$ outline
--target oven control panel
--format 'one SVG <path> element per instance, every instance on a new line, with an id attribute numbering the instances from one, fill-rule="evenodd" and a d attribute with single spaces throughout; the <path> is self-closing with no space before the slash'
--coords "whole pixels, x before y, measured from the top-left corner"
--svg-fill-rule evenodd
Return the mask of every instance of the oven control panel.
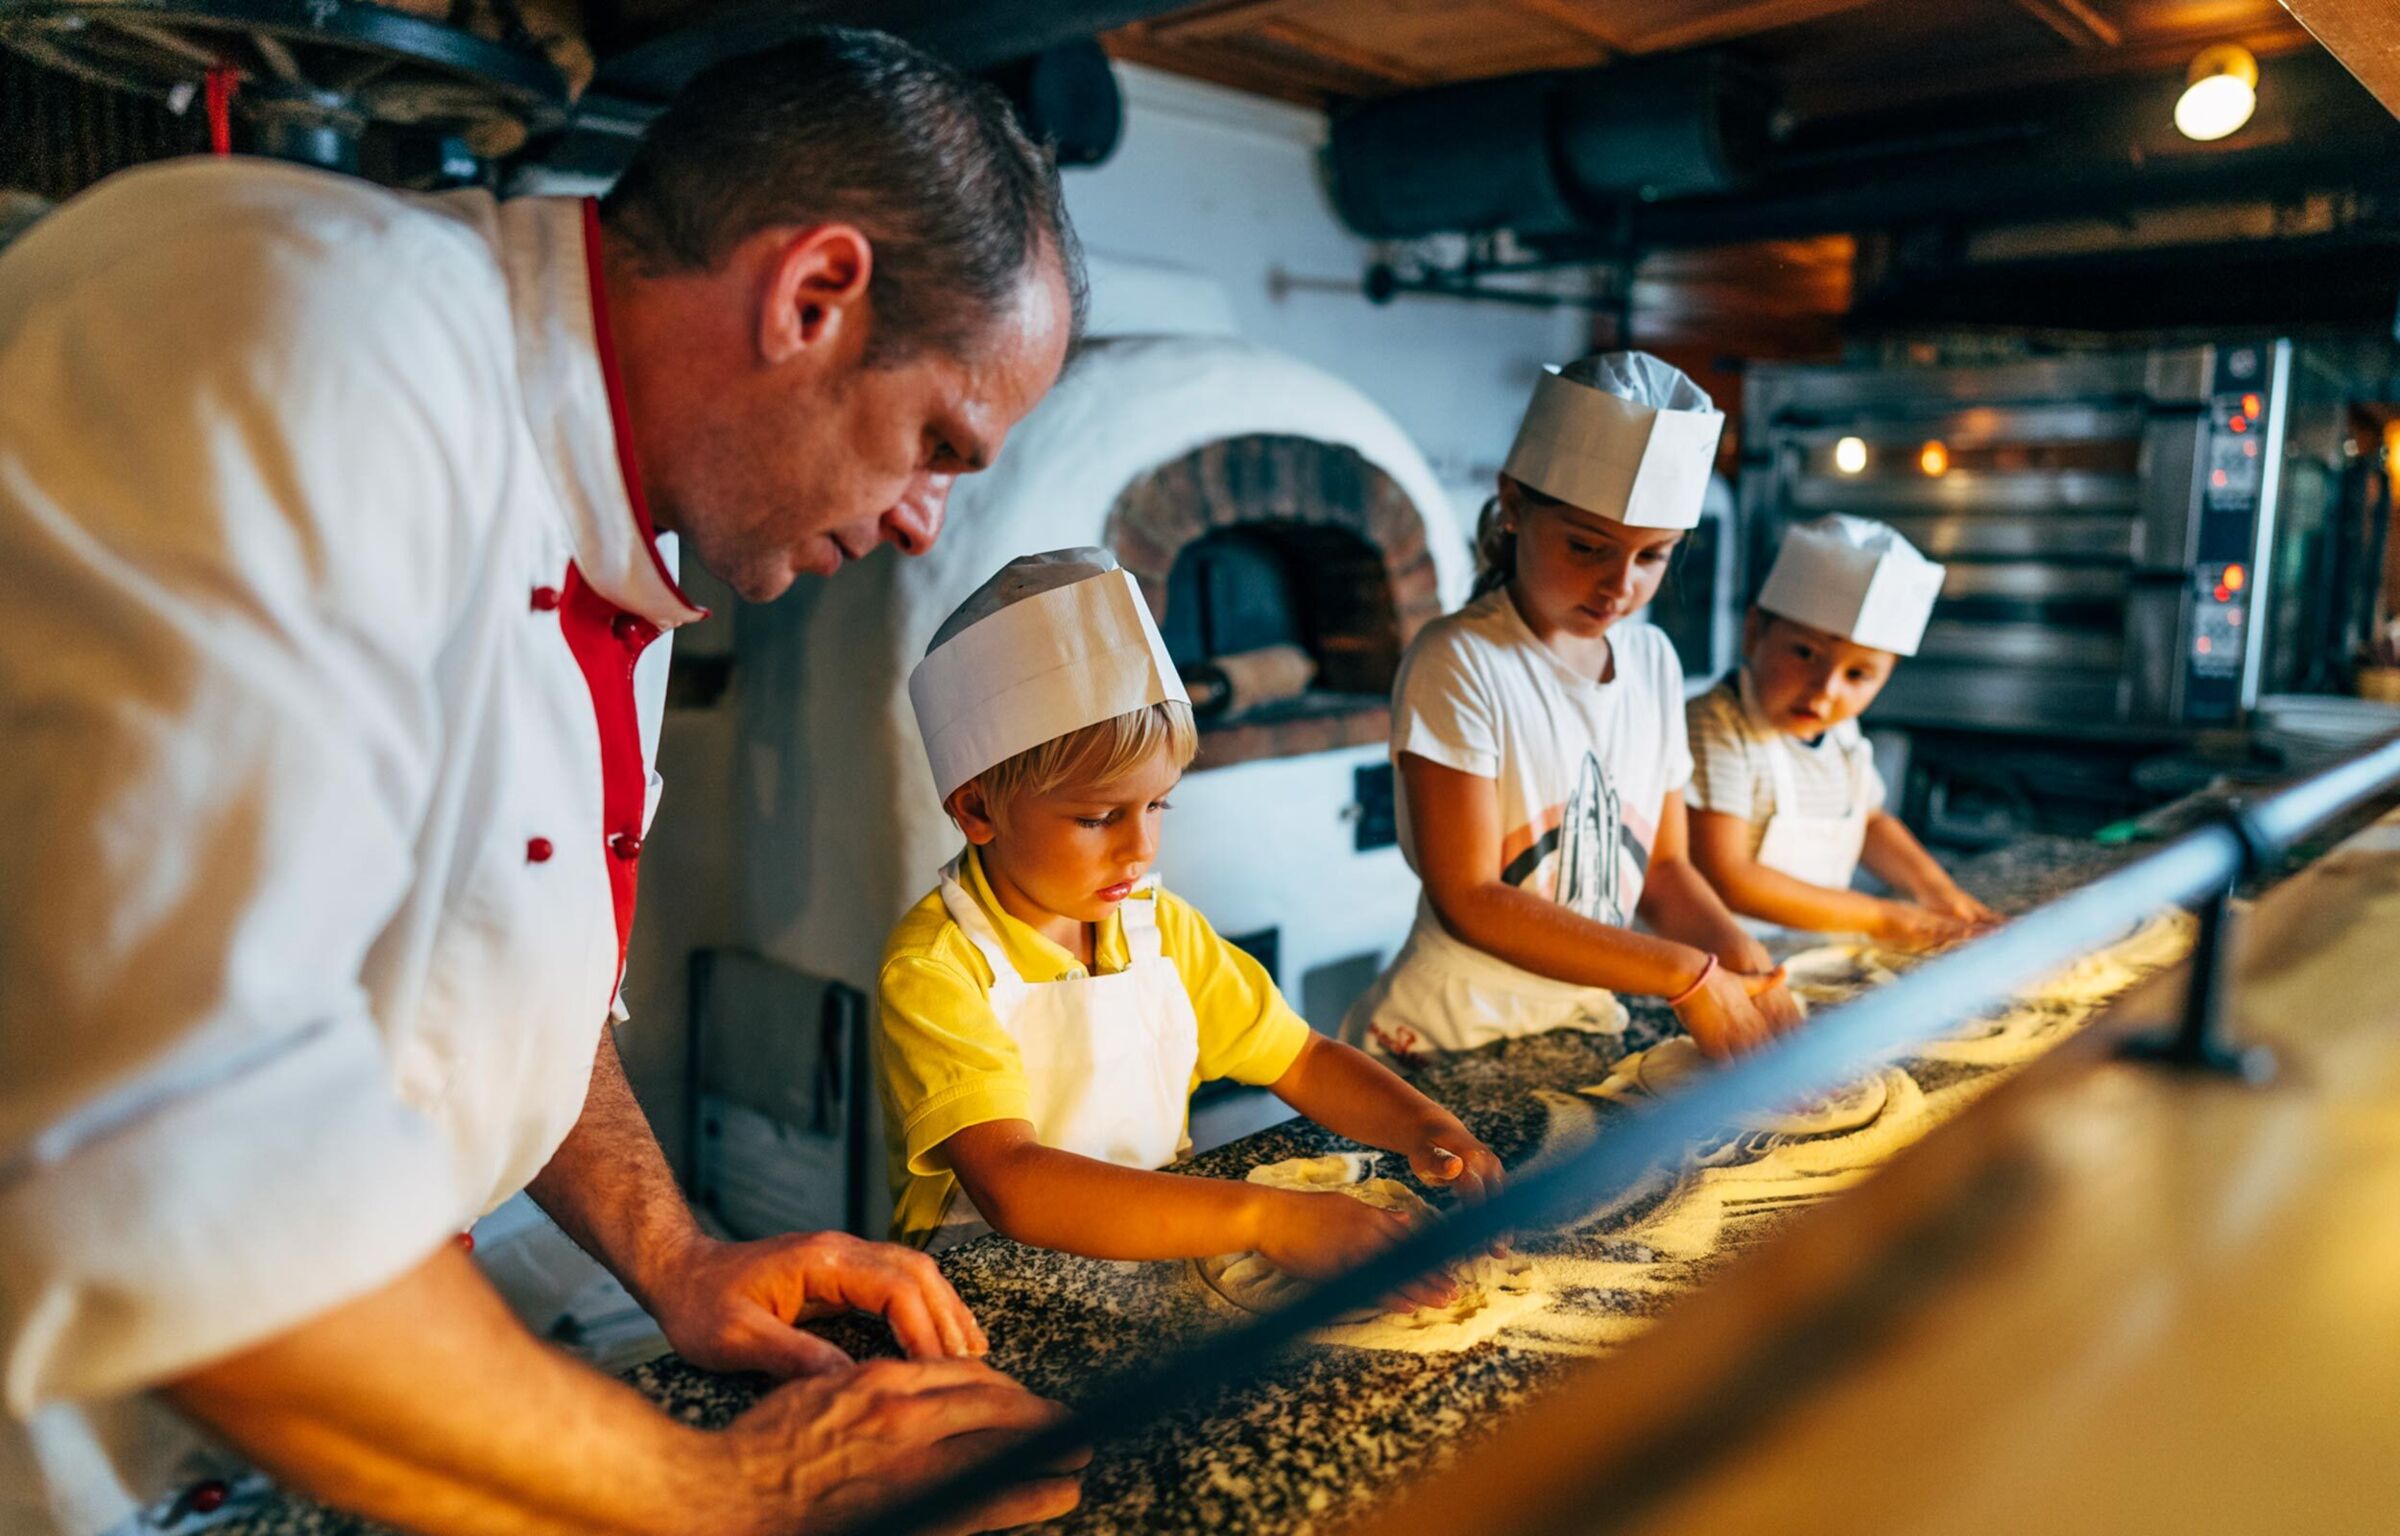
<path id="1" fill-rule="evenodd" d="M 2238 561 L 2201 565 L 2195 573 L 2190 671 L 2194 680 L 2238 679 L 2245 653 L 2243 629 L 2247 607 L 2247 568 Z"/>
<path id="2" fill-rule="evenodd" d="M 2267 482 L 2272 371 L 2268 345 L 2226 346 L 2219 354 L 2201 446 L 2196 562 L 2193 572 L 2185 657 L 2183 715 L 2193 722 L 2231 722 L 2240 715 L 2244 666 L 2249 653 L 2245 628 L 2250 623 L 2262 504 Z"/>

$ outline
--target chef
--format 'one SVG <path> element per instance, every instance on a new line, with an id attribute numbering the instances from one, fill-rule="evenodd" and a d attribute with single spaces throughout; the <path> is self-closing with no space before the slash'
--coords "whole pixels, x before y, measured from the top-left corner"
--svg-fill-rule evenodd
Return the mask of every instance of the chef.
<path id="1" fill-rule="evenodd" d="M 608 201 L 411 196 L 264 161 L 178 162 L 121 175 L 48 217 L 0 257 L 0 801 L 11 815 L 0 886 L 0 1530 L 83 1533 L 171 1527 L 223 1497 L 202 1475 L 231 1449 L 310 1494 L 419 1531 L 814 1529 L 1056 1416 L 984 1364 L 976 1321 L 921 1255 L 825 1233 L 726 1245 L 698 1232 L 624 1078 L 609 1032 L 658 778 L 653 772 L 669 631 L 702 615 L 676 582 L 677 544 L 752 601 L 891 542 L 914 554 L 934 541 L 952 478 L 984 467 L 1059 371 L 1078 316 L 1077 258 L 1053 171 L 992 94 L 888 37 L 833 29 L 703 75 L 659 120 Z M 457 1240 L 475 1217 L 524 1187 L 705 1366 L 796 1377 L 722 1432 L 694 1430 L 519 1329 Z M 914 1361 L 857 1366 L 792 1322 L 846 1307 L 881 1313 Z M 1072 1506 L 1068 1474 L 995 1488 L 982 1520 L 1014 1524 Z"/>

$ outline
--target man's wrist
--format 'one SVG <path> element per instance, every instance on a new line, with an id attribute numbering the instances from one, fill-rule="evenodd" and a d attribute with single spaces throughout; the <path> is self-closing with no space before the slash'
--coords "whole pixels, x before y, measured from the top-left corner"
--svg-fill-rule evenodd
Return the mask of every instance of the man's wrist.
<path id="1" fill-rule="evenodd" d="M 657 1220 L 637 1236 L 619 1277 L 638 1302 L 655 1317 L 660 1314 L 662 1301 L 680 1289 L 702 1255 L 719 1244 L 702 1229 L 687 1211 L 679 1210 L 676 1215 Z"/>

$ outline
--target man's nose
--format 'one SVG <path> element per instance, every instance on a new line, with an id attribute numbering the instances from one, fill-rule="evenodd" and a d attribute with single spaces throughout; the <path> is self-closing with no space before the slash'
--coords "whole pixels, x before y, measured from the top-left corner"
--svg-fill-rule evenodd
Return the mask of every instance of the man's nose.
<path id="1" fill-rule="evenodd" d="M 937 541 L 945 519 L 947 502 L 955 477 L 944 475 L 928 475 L 915 482 L 899 501 L 882 516 L 880 530 L 882 538 L 910 556 L 921 555 L 930 550 Z"/>

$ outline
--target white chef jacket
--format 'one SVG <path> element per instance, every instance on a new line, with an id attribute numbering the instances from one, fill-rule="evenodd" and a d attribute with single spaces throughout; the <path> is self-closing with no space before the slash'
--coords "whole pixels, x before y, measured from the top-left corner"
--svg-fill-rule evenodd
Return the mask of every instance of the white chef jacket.
<path id="1" fill-rule="evenodd" d="M 0 1530 L 95 1532 L 120 1524 L 188 1474 L 176 1422 L 144 1389 L 388 1283 L 535 1176 L 575 1122 L 621 969 L 666 670 L 657 632 L 700 616 L 674 584 L 625 451 L 585 202 L 414 196 L 272 162 L 191 160 L 124 173 L 51 216 L 0 257 L 0 811 L 0 1238 Z"/>

